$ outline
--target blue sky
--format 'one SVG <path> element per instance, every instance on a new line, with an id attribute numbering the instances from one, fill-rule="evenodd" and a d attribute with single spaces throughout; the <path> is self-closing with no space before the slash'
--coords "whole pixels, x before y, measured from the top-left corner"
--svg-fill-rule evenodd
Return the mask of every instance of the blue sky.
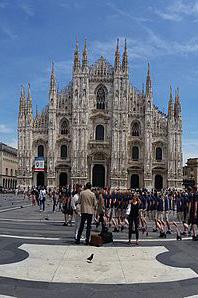
<path id="1" fill-rule="evenodd" d="M 56 75 L 60 87 L 64 86 L 71 80 L 72 70 L 72 62 L 76 36 L 78 36 L 80 46 L 82 50 L 84 38 L 87 38 L 90 64 L 103 54 L 113 64 L 116 39 L 120 38 L 122 47 L 125 36 L 127 38 L 129 55 L 130 71 L 130 80 L 137 88 L 141 89 L 146 77 L 147 62 L 150 61 L 153 84 L 154 102 L 162 111 L 166 112 L 169 94 L 170 83 L 174 89 L 179 86 L 183 113 L 183 127 L 184 161 L 189 157 L 198 157 L 198 131 L 197 127 L 198 105 L 198 0 L 113 0 L 23 0 L 0 0 L 0 137 L 1 141 L 15 146 L 17 142 L 17 115 L 21 84 L 31 84 L 34 111 L 37 104 L 40 110 L 47 104 L 51 60 L 55 62 Z"/>

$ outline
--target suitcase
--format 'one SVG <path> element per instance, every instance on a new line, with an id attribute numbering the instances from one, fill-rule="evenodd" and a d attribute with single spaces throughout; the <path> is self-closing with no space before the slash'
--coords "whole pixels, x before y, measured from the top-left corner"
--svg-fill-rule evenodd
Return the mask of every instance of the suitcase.
<path id="1" fill-rule="evenodd" d="M 92 234 L 91 237 L 90 243 L 88 243 L 92 246 L 94 246 L 99 247 L 103 245 L 103 240 L 101 236 L 97 234 Z"/>
<path id="2" fill-rule="evenodd" d="M 107 231 L 106 231 L 104 232 L 103 232 L 100 234 L 102 238 L 104 244 L 105 243 L 109 243 L 113 242 L 113 234 L 111 232 Z"/>

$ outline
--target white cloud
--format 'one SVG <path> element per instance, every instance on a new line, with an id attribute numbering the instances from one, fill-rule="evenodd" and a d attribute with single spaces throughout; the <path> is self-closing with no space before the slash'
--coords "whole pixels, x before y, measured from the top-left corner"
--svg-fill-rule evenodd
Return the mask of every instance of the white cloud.
<path id="1" fill-rule="evenodd" d="M 6 134 L 4 133 L 9 133 L 13 132 L 13 129 L 4 124 L 0 124 L 0 133 Z"/>
<path id="2" fill-rule="evenodd" d="M 0 31 L 5 35 L 11 40 L 14 40 L 18 37 L 17 34 L 12 31 L 8 25 L 0 24 Z"/>
<path id="3" fill-rule="evenodd" d="M 178 42 L 174 40 L 170 40 L 164 39 L 160 36 L 156 34 L 150 29 L 146 29 L 146 36 L 141 36 L 137 38 L 127 38 L 128 50 L 128 54 L 130 59 L 142 59 L 147 60 L 156 57 L 168 55 L 181 55 L 198 54 L 198 38 L 191 39 L 184 42 Z M 112 59 L 112 53 L 114 53 L 116 46 L 116 40 L 103 41 L 105 42 L 95 40 L 91 45 L 89 51 L 91 53 L 90 57 L 94 58 L 102 55 L 108 58 Z M 120 42 L 122 49 L 124 42 L 124 37 L 120 37 Z"/>
<path id="4" fill-rule="evenodd" d="M 16 138 L 12 138 L 11 140 L 7 142 L 7 146 L 8 145 L 14 148 L 18 148 L 18 142 Z"/>
<path id="5" fill-rule="evenodd" d="M 149 19 L 148 18 L 140 17 L 136 17 L 132 15 L 132 12 L 124 10 L 122 7 L 122 9 L 116 6 L 113 2 L 110 1 L 105 4 L 110 7 L 118 16 L 124 17 L 133 20 L 131 21 L 144 22 L 149 21 Z"/>
<path id="6" fill-rule="evenodd" d="M 198 157 L 198 141 L 196 137 L 192 138 L 184 138 L 183 141 L 183 161 L 184 165 L 186 163 L 188 158 L 193 158 Z"/>
<path id="7" fill-rule="evenodd" d="M 160 17 L 165 20 L 175 21 L 179 21 L 183 20 L 184 17 L 188 16 L 197 17 L 198 15 L 198 1 L 196 0 L 197 1 L 176 0 L 178 1 L 174 1 L 169 7 L 168 5 L 164 11 L 162 10 L 154 9 L 155 14 L 156 14 Z"/>
<path id="8" fill-rule="evenodd" d="M 21 2 L 19 6 L 24 13 L 29 17 L 30 17 L 34 16 L 35 12 L 33 7 L 32 5 L 27 3 L 28 2 Z"/>

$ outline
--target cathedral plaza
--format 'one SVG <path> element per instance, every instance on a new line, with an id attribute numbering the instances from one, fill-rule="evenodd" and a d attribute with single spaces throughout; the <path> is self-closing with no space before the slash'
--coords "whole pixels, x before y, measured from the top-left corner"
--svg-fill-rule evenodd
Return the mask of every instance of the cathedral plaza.
<path id="1" fill-rule="evenodd" d="M 44 186 L 50 188 L 68 185 L 83 184 L 90 180 L 94 187 L 107 187 L 125 189 L 148 188 L 146 189 L 182 188 L 183 171 L 182 142 L 182 119 L 180 97 L 178 87 L 174 95 L 170 86 L 170 95 L 167 101 L 167 114 L 161 112 L 154 103 L 152 86 L 151 71 L 149 63 L 146 78 L 145 90 L 137 90 L 130 81 L 130 71 L 128 63 L 128 51 L 126 38 L 122 58 L 120 52 L 119 39 L 115 49 L 113 66 L 102 56 L 93 64 L 89 64 L 87 44 L 85 39 L 81 60 L 78 41 L 74 52 L 72 75 L 72 81 L 64 88 L 58 91 L 55 71 L 56 65 L 52 63 L 49 87 L 49 94 L 47 104 L 40 113 L 38 110 L 34 116 L 32 109 L 33 101 L 29 83 L 27 93 L 22 85 L 19 105 L 18 124 L 18 157 L 19 161 L 18 178 L 18 188 L 23 189 L 34 186 Z"/>
<path id="2" fill-rule="evenodd" d="M 124 0 L 0 0 L 0 201 L 0 298 L 198 298 L 198 91 L 198 0 Z"/>

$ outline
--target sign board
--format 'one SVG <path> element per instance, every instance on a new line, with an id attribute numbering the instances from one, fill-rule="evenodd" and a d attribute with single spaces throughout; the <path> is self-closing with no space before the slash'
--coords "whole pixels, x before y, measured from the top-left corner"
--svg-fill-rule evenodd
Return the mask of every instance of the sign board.
<path id="1" fill-rule="evenodd" d="M 44 159 L 37 159 L 36 158 L 35 163 L 34 171 L 44 171 L 45 170 L 44 167 Z"/>

